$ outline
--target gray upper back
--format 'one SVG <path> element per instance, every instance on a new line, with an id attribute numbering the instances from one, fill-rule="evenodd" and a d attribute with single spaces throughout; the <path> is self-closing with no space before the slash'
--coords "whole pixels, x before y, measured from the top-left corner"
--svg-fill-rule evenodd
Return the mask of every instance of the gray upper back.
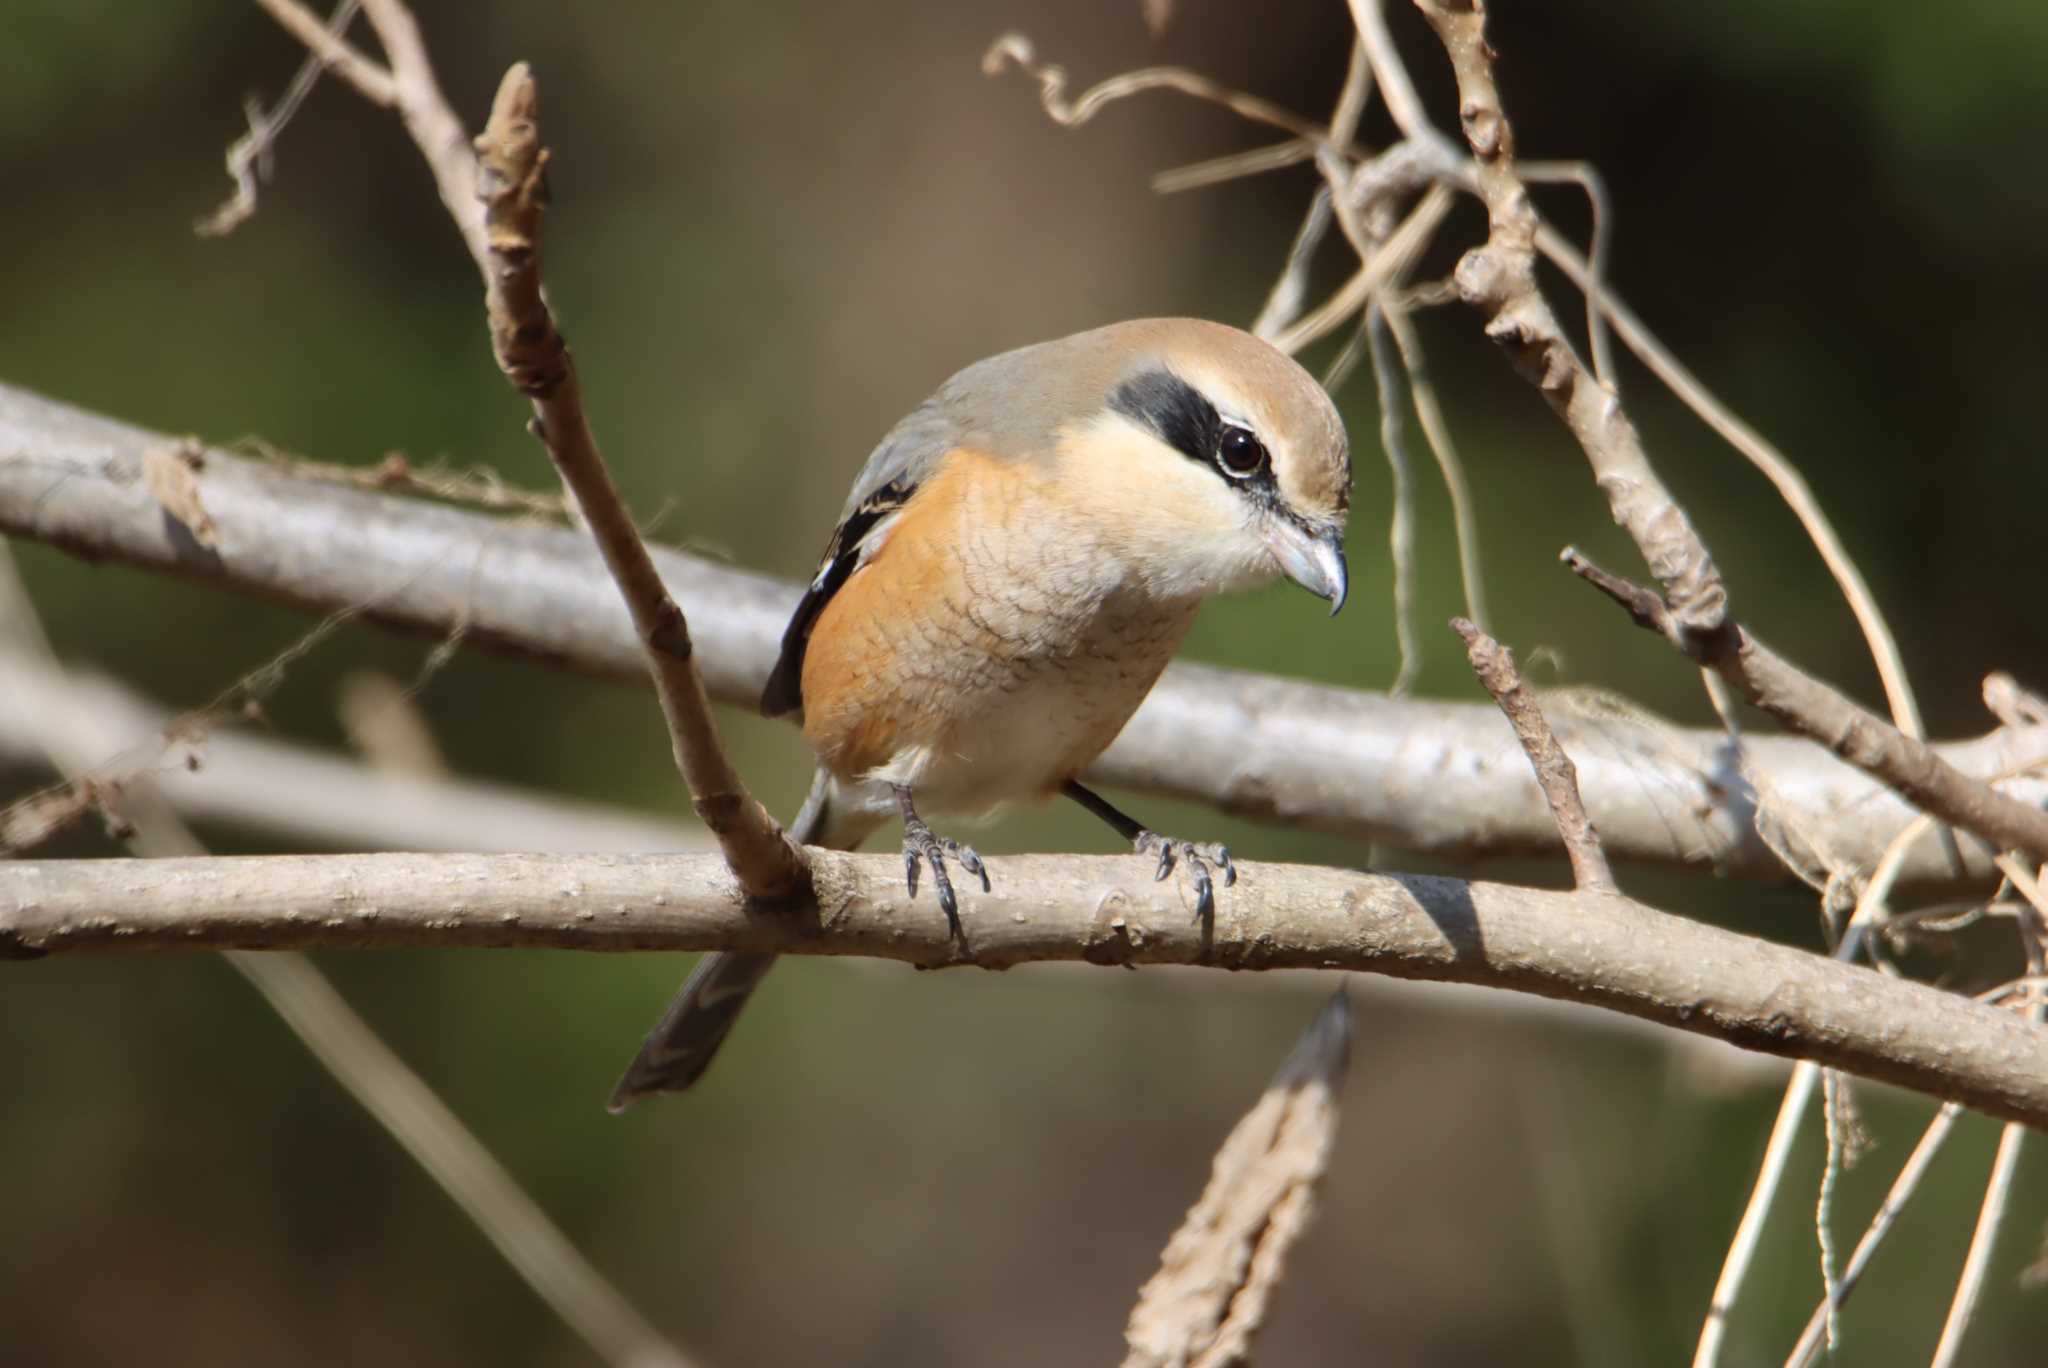
<path id="1" fill-rule="evenodd" d="M 1127 334 L 1140 324 L 1122 323 L 1020 348 L 984 359 L 956 373 L 882 439 L 858 475 L 841 516 L 842 522 L 891 482 L 912 488 L 922 483 L 949 450 L 965 448 L 992 455 L 1020 459 L 1050 459 L 1060 426 L 1099 411 L 1132 361 Z"/>

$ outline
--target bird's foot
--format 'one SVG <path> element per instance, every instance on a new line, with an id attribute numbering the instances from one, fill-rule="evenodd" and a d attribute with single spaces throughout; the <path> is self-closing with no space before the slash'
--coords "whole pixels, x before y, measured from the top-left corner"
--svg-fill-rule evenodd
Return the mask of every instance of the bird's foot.
<path id="1" fill-rule="evenodd" d="M 954 935 L 960 935 L 957 898 L 944 861 L 950 856 L 968 875 L 978 878 L 984 893 L 992 890 L 984 861 L 973 848 L 957 841 L 935 835 L 924 821 L 913 813 L 907 813 L 904 820 L 903 850 L 908 893 L 913 900 L 917 893 L 922 865 L 929 864 L 938 901 Z"/>
<path id="2" fill-rule="evenodd" d="M 1196 895 L 1196 918 L 1207 919 L 1214 913 L 1214 884 L 1211 867 L 1220 872 L 1224 886 L 1229 887 L 1236 883 L 1237 871 L 1227 846 L 1192 842 L 1166 837 L 1145 828 L 1133 840 L 1134 850 L 1141 855 L 1158 855 L 1154 881 L 1164 880 L 1171 874 L 1177 862 L 1184 862 L 1191 874 Z"/>

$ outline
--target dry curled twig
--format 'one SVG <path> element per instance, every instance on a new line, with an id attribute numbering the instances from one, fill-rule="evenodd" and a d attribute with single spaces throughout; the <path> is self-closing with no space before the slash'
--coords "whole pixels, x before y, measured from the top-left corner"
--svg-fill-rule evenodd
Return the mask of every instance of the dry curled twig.
<path id="1" fill-rule="evenodd" d="M 253 216 L 257 208 L 258 184 L 270 177 L 275 143 L 333 59 L 320 53 L 343 43 L 343 36 L 360 8 L 360 0 L 342 0 L 324 27 L 306 35 L 316 50 L 307 58 L 276 105 L 267 110 L 253 97 L 244 103 L 249 129 L 229 147 L 225 159 L 227 172 L 235 187 L 228 198 L 214 212 L 194 224 L 197 234 L 208 237 L 225 236 Z"/>

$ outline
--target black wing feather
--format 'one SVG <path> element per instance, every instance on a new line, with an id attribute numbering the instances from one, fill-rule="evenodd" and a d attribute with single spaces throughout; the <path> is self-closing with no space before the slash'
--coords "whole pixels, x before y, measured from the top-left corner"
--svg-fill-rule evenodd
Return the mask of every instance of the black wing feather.
<path id="1" fill-rule="evenodd" d="M 900 478 L 883 485 L 861 502 L 834 531 L 818 572 L 798 604 L 783 636 L 779 657 L 765 685 L 760 704 L 763 715 L 773 718 L 801 710 L 801 672 L 810 635 L 818 615 L 859 565 L 863 541 L 878 523 L 901 509 L 915 491 L 916 485 Z"/>

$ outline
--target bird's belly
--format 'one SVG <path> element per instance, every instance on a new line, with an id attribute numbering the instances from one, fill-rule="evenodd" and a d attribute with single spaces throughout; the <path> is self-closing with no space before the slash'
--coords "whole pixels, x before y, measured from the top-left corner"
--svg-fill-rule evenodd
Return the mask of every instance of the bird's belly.
<path id="1" fill-rule="evenodd" d="M 939 734 L 906 747 L 877 769 L 876 778 L 907 783 L 933 811 L 980 812 L 1006 802 L 1044 797 L 1085 768 L 1111 743 L 1149 692 L 1183 635 L 1191 614 L 1162 621 L 1106 623 L 1076 647 L 1042 655 L 985 662 L 978 685 L 959 692 Z"/>
<path id="2" fill-rule="evenodd" d="M 805 731 L 822 762 L 844 783 L 861 783 L 879 801 L 889 785 L 904 785 L 931 812 L 977 813 L 1007 802 L 1043 797 L 1086 767 L 1114 739 L 1154 684 L 1193 621 L 1193 602 L 1166 604 L 1135 594 L 1112 593 L 1050 614 L 1043 604 L 980 599 L 941 626 L 928 618 L 912 640 L 894 639 L 887 649 L 860 648 L 865 633 L 855 623 L 835 624 L 811 649 L 848 657 L 806 674 Z M 872 621 L 899 633 L 904 619 L 894 613 Z"/>

